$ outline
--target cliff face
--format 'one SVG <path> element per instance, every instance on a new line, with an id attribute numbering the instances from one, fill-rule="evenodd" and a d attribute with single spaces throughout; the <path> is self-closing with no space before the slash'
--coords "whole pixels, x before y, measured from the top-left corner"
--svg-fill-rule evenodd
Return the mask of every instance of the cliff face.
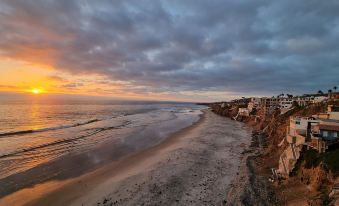
<path id="1" fill-rule="evenodd" d="M 328 187 L 333 180 L 332 174 L 326 171 L 323 167 L 323 165 L 317 165 L 319 166 L 309 168 L 305 166 L 305 162 L 303 162 L 302 165 L 298 171 L 297 175 L 295 179 L 296 180 L 300 180 L 300 183 L 304 184 L 306 186 L 310 189 L 310 192 L 316 192 L 322 190 L 329 190 L 329 188 Z"/>
<path id="2" fill-rule="evenodd" d="M 213 112 L 219 115 L 227 117 L 231 117 L 229 118 L 236 116 L 236 115 L 238 112 L 239 107 L 235 106 L 236 107 L 227 106 L 226 104 L 223 108 L 220 103 L 216 104 L 211 104 L 209 105 Z"/>
<path id="3" fill-rule="evenodd" d="M 284 201 L 298 201 L 301 197 L 301 202 L 307 200 L 307 204 L 312 205 L 320 205 L 325 204 L 328 200 L 328 196 L 329 190 L 333 184 L 333 180 L 335 176 L 338 176 L 337 171 L 333 173 L 334 169 L 329 167 L 329 163 L 325 161 L 325 157 L 316 159 L 310 159 L 300 158 L 298 165 L 292 176 L 283 182 L 275 183 L 277 192 L 285 194 Z M 266 136 L 266 146 L 262 155 L 258 163 L 260 165 L 258 170 L 261 175 L 265 173 L 269 178 L 269 172 L 272 167 L 277 168 L 280 156 L 287 147 L 289 145 L 284 141 L 283 141 L 286 136 L 287 128 L 291 116 L 299 116 L 308 117 L 326 111 L 328 104 L 337 105 L 339 104 L 338 102 L 330 102 L 328 103 L 314 104 L 303 107 L 297 107 L 281 115 L 279 110 L 275 111 L 271 114 L 267 116 L 263 116 L 262 111 L 257 111 L 257 118 L 247 117 L 238 118 L 239 121 L 243 121 L 252 126 L 256 130 L 260 130 L 264 132 Z M 235 106 L 227 106 L 223 107 L 219 104 L 209 105 L 215 113 L 223 116 L 230 117 L 235 117 L 239 108 Z M 312 165 L 307 164 L 307 161 L 318 161 L 318 164 Z M 332 163 L 335 167 L 339 163 Z M 302 191 L 299 195 L 295 194 Z"/>

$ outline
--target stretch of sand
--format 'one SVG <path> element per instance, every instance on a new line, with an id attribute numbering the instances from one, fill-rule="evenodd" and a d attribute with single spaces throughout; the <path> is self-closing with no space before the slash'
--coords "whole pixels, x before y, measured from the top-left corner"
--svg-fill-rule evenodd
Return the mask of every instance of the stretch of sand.
<path id="1" fill-rule="evenodd" d="M 79 177 L 59 182 L 49 182 L 37 185 L 32 188 L 23 189 L 0 200 L 0 205 L 220 205 L 225 203 L 232 179 L 238 171 L 242 151 L 250 144 L 250 130 L 244 124 L 218 116 L 207 110 L 200 120 L 192 126 L 173 135 L 158 145 L 118 161 Z"/>

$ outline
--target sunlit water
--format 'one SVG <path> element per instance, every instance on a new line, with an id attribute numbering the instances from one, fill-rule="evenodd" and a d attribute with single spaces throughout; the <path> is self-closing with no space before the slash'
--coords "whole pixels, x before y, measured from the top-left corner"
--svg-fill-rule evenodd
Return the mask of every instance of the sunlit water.
<path id="1" fill-rule="evenodd" d="M 91 150 L 103 144 L 123 144 L 134 148 L 135 150 L 147 148 L 160 142 L 173 133 L 192 124 L 199 119 L 199 115 L 203 107 L 192 104 L 174 103 L 140 102 L 94 101 L 87 100 L 52 102 L 54 101 L 29 101 L 25 100 L 15 101 L 8 101 L 2 100 L 0 103 L 0 179 L 23 172 L 42 164 L 61 157 L 65 155 L 81 153 Z"/>

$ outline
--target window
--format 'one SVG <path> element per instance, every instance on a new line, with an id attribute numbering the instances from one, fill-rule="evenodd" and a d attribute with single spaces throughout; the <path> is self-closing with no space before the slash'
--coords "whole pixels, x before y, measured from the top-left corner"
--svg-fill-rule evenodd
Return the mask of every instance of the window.
<path id="1" fill-rule="evenodd" d="M 323 137 L 328 137 L 328 131 L 323 131 Z"/>
<path id="2" fill-rule="evenodd" d="M 300 125 L 300 121 L 296 121 L 296 123 L 294 124 Z"/>

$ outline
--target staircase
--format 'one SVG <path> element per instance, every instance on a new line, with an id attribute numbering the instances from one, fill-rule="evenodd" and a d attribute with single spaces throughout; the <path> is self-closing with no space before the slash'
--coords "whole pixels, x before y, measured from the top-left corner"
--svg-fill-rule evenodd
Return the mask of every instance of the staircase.
<path id="1" fill-rule="evenodd" d="M 239 111 L 236 116 L 232 118 L 235 120 L 237 120 L 237 119 L 239 115 Z"/>
<path id="2" fill-rule="evenodd" d="M 292 152 L 294 160 L 297 160 L 297 157 L 295 145 L 296 144 L 292 143 L 290 145 Z"/>
<path id="3" fill-rule="evenodd" d="M 288 174 L 289 174 L 289 172 L 286 166 L 286 165 L 285 161 L 283 157 L 280 157 L 282 163 L 284 168 L 285 173 Z"/>

